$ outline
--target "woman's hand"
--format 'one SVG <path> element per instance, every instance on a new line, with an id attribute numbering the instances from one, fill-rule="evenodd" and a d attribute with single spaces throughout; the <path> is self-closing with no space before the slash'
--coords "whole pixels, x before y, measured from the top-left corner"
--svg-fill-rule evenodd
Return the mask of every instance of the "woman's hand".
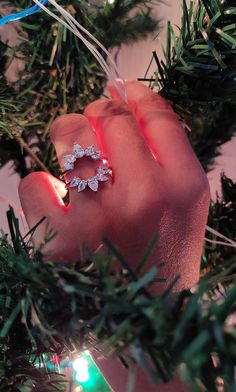
<path id="1" fill-rule="evenodd" d="M 103 99 L 94 102 L 87 106 L 84 115 L 72 114 L 59 117 L 52 125 L 50 135 L 57 152 L 58 159 L 61 166 L 65 163 L 64 155 L 72 153 L 74 142 L 85 148 L 92 144 L 98 149 L 102 150 L 113 172 L 112 179 L 99 185 L 98 193 L 87 189 L 79 193 L 76 188 L 70 188 L 70 204 L 65 206 L 62 199 L 66 193 L 64 185 L 61 181 L 46 173 L 35 172 L 23 179 L 20 184 L 19 192 L 24 212 L 30 228 L 44 216 L 48 219 L 37 229 L 34 240 L 38 247 L 43 242 L 46 234 L 51 228 L 58 233 L 44 248 L 45 257 L 58 261 L 66 260 L 72 262 L 79 260 L 81 244 L 85 242 L 94 250 L 99 246 L 104 236 L 110 239 L 133 266 L 137 265 L 155 234 L 159 235 L 160 239 L 147 267 L 163 263 L 159 276 L 166 278 L 167 282 L 156 287 L 156 292 L 160 291 L 178 275 L 181 275 L 174 290 L 192 287 L 198 280 L 201 254 L 210 198 L 207 178 L 191 147 L 179 118 L 174 112 L 169 103 L 138 82 L 128 82 L 126 85 L 128 104 L 120 100 L 112 88 L 113 100 Z M 109 360 L 101 365 L 107 378 L 116 392 L 124 392 L 128 373 L 124 371 L 114 362 Z M 94 176 L 97 163 L 87 158 L 78 160 L 71 176 L 79 176 L 83 178 Z M 150 392 L 157 389 L 139 371 L 136 392 L 143 391 Z M 179 381 L 175 381 L 169 386 L 158 387 L 157 391 L 187 390 Z"/>
<path id="2" fill-rule="evenodd" d="M 209 204 L 209 185 L 205 174 L 191 147 L 178 116 L 174 112 L 169 103 L 138 82 L 127 82 L 126 87 L 129 105 L 116 98 L 116 93 L 111 91 L 115 100 L 102 99 L 94 102 L 87 106 L 84 115 L 75 114 L 65 115 L 56 119 L 51 128 L 50 135 L 57 152 L 58 159 L 61 166 L 65 161 L 64 156 L 72 152 L 74 141 L 85 147 L 94 144 L 95 148 L 101 149 L 113 171 L 112 180 L 100 184 L 97 193 L 87 189 L 79 193 L 76 188 L 70 188 L 70 204 L 65 206 L 62 199 L 66 193 L 64 185 L 61 181 L 46 173 L 34 172 L 21 181 L 19 191 L 23 209 L 30 228 L 44 216 L 48 218 L 37 230 L 34 239 L 37 246 L 43 243 L 46 234 L 51 228 L 58 233 L 43 249 L 47 257 L 56 261 L 67 260 L 73 262 L 79 259 L 81 244 L 85 242 L 93 249 L 97 248 L 105 235 L 110 239 L 133 266 L 140 260 L 152 238 L 157 233 L 161 238 L 148 266 L 163 262 L 160 274 L 170 282 L 176 275 L 180 274 L 180 279 L 176 286 L 176 290 L 194 285 L 199 277 L 199 265 Z M 72 174 L 87 178 L 93 176 L 98 163 L 84 158 L 79 160 Z"/>

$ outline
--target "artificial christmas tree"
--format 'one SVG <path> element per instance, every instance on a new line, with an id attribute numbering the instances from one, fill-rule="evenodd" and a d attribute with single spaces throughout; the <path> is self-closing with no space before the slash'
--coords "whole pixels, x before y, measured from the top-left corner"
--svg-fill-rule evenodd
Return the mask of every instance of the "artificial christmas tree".
<path id="1" fill-rule="evenodd" d="M 93 347 L 102 352 L 113 351 L 126 367 L 135 362 L 142 366 L 154 383 L 171 380 L 177 369 L 193 391 L 216 391 L 219 377 L 224 380 L 226 390 L 234 391 L 235 343 L 235 329 L 228 317 L 234 314 L 236 297 L 235 282 L 235 240 L 236 184 L 222 176 L 222 198 L 211 204 L 208 225 L 225 236 L 216 243 L 216 231 L 212 231 L 209 243 L 205 244 L 202 260 L 202 276 L 198 289 L 184 291 L 178 294 L 172 292 L 175 280 L 163 294 L 153 298 L 149 291 L 151 285 L 158 284 L 156 267 L 142 274 L 143 268 L 156 244 L 155 238 L 135 271 L 130 268 L 129 264 L 110 241 L 105 238 L 104 243 L 109 251 L 109 257 L 99 252 L 95 254 L 85 247 L 83 257 L 74 265 L 43 263 L 41 253 L 32 246 L 30 239 L 37 227 L 32 228 L 26 236 L 22 237 L 12 208 L 8 213 L 11 241 L 3 234 L 0 246 L 0 296 L 1 310 L 0 333 L 0 391 L 36 391 L 71 390 L 72 385 L 56 368 L 49 370 L 45 358 L 48 353 L 63 359 Z M 101 95 L 105 84 L 105 77 L 91 55 L 86 53 L 75 37 L 43 14 L 21 22 L 23 42 L 14 51 L 1 44 L 1 116 L 0 123 L 2 135 L 0 146 L 2 165 L 13 158 L 17 171 L 23 176 L 32 171 L 44 168 L 54 175 L 59 173 L 54 151 L 48 140 L 48 130 L 51 122 L 58 114 L 76 111 Z M 183 18 L 179 37 L 175 37 L 172 26 L 168 23 L 166 61 L 162 62 L 153 54 L 158 67 L 156 76 L 144 78 L 154 89 L 157 84 L 161 87 L 160 94 L 171 100 L 186 124 L 192 128 L 190 137 L 200 160 L 207 170 L 217 152 L 217 147 L 233 134 L 235 123 L 234 119 L 235 97 L 234 91 L 235 65 L 235 21 L 236 9 L 232 1 L 200 0 L 196 5 L 190 1 L 190 9 L 183 1 Z M 106 2 L 96 9 L 88 2 L 65 1 L 61 4 L 79 19 L 109 48 L 133 38 L 137 31 L 143 34 L 154 29 L 157 23 L 150 16 L 150 1 L 123 1 Z M 3 75 L 8 56 L 23 57 L 26 67 L 16 84 L 9 85 Z M 137 5 L 142 6 L 142 11 L 127 28 L 127 13 Z M 113 274 L 111 264 L 117 259 L 121 267 L 119 273 Z M 16 7 L 26 7 L 26 1 L 14 1 Z M 41 25 L 46 33 L 42 39 Z M 30 164 L 26 159 L 31 150 Z M 224 292 L 220 299 L 215 295 Z"/>

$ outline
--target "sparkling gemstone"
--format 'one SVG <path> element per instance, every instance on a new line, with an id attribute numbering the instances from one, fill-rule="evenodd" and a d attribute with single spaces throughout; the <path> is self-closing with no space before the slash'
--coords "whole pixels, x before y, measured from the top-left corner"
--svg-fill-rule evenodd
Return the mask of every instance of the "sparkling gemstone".
<path id="1" fill-rule="evenodd" d="M 78 192 L 79 192 L 83 191 L 86 187 L 88 183 L 88 181 L 86 180 L 79 180 L 78 188 Z"/>
<path id="2" fill-rule="evenodd" d="M 82 158 L 85 154 L 85 150 L 78 144 L 74 144 L 74 147 L 73 147 L 75 158 Z"/>
<path id="3" fill-rule="evenodd" d="M 100 166 L 97 171 L 99 175 L 100 174 L 107 174 L 111 172 L 112 171 L 108 168 Z"/>
<path id="4" fill-rule="evenodd" d="M 67 163 L 74 163 L 76 161 L 76 157 L 72 154 L 68 155 L 67 154 L 64 158 L 66 159 Z"/>
<path id="5" fill-rule="evenodd" d="M 101 173 L 97 175 L 97 179 L 100 181 L 107 181 L 109 178 L 102 173 Z"/>
<path id="6" fill-rule="evenodd" d="M 70 183 L 70 187 L 77 187 L 79 184 L 81 180 L 79 178 L 75 177 L 75 179 L 74 177 Z"/>
<path id="7" fill-rule="evenodd" d="M 73 163 L 66 162 L 63 166 L 64 170 L 69 171 L 67 170 L 72 170 L 74 167 Z"/>
<path id="8" fill-rule="evenodd" d="M 94 147 L 95 146 L 92 145 L 88 146 L 85 150 L 85 155 L 90 157 L 91 156 L 95 153 L 94 148 Z"/>
<path id="9" fill-rule="evenodd" d="M 101 152 L 99 151 L 94 151 L 91 156 L 91 157 L 93 160 L 97 160 L 101 158 Z"/>
<path id="10" fill-rule="evenodd" d="M 96 177 L 94 177 L 88 180 L 88 184 L 89 188 L 95 192 L 98 190 L 98 179 L 97 181 Z"/>

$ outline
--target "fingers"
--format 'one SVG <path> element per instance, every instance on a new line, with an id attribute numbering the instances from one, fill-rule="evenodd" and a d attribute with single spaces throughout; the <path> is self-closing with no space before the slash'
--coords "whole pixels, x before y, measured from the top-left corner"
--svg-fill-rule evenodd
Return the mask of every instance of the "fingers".
<path id="1" fill-rule="evenodd" d="M 125 178 L 129 182 L 131 177 L 135 179 L 138 175 L 142 176 L 146 170 L 150 170 L 155 161 L 150 152 L 145 142 L 142 134 L 136 121 L 129 108 L 125 103 L 109 100 L 102 99 L 88 105 L 85 110 L 85 115 L 93 126 L 100 144 L 114 172 L 115 181 L 124 181 Z"/>
<path id="2" fill-rule="evenodd" d="M 63 221 L 63 216 L 65 215 L 66 209 L 62 199 L 65 195 L 66 191 L 63 183 L 49 174 L 44 172 L 35 172 L 28 175 L 28 176 L 21 180 L 19 187 L 19 194 L 22 206 L 29 228 L 31 228 L 39 222 L 44 217 L 48 217 L 37 229 L 35 239 L 36 245 L 40 245 L 44 240 L 50 227 L 56 228 L 58 226 L 57 222 Z"/>
<path id="3" fill-rule="evenodd" d="M 90 124 L 85 116 L 78 114 L 69 114 L 58 117 L 53 123 L 50 130 L 50 136 L 53 143 L 55 147 L 59 163 L 62 168 L 66 161 L 65 156 L 73 153 L 73 147 L 74 143 L 79 143 L 84 149 L 90 145 L 94 145 L 97 150 L 98 146 L 96 136 Z"/>
<path id="4" fill-rule="evenodd" d="M 85 149 L 91 145 L 93 145 L 95 150 L 99 150 L 98 142 L 95 134 L 88 120 L 85 116 L 78 114 L 69 114 L 57 118 L 52 125 L 50 132 L 51 139 L 55 147 L 60 165 L 65 172 L 63 166 L 66 162 L 65 156 L 73 154 L 73 147 L 75 143 L 80 145 Z M 82 179 L 88 179 L 94 177 L 97 173 L 98 166 L 103 166 L 101 160 L 94 160 L 84 156 L 82 159 L 78 159 L 73 163 L 74 169 L 66 173 L 65 176 L 66 182 L 70 182 L 75 177 L 79 177 Z M 70 189 L 70 202 L 74 205 L 78 205 L 78 199 L 83 202 L 85 197 L 84 194 L 88 197 L 88 191 L 93 198 L 94 194 L 87 188 L 82 192 L 78 192 L 78 187 L 74 187 Z M 106 188 L 110 186 L 110 181 L 98 185 Z M 76 198 L 76 204 L 72 201 Z"/>
<path id="5" fill-rule="evenodd" d="M 200 166 L 187 137 L 184 132 L 183 128 L 178 116 L 173 110 L 170 104 L 162 97 L 154 93 L 147 87 L 142 84 L 141 82 L 126 82 L 126 89 L 128 100 L 128 104 L 142 131 L 147 144 L 154 155 L 163 168 L 166 168 L 175 172 L 176 173 L 181 170 L 183 175 L 185 174 L 185 170 L 189 172 L 189 165 L 193 163 L 199 167 Z M 117 93 L 112 86 L 108 86 L 113 97 L 118 99 Z"/>

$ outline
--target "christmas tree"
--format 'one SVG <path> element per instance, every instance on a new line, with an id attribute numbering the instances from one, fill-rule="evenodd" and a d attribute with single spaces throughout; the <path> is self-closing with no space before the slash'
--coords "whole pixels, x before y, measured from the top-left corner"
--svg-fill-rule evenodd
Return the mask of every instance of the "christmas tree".
<path id="1" fill-rule="evenodd" d="M 11 239 L 2 233 L 0 244 L 0 301 L 1 305 L 0 336 L 0 391 L 72 391 L 76 377 L 81 391 L 108 391 L 109 387 L 104 383 L 87 351 L 80 355 L 83 350 L 94 347 L 102 353 L 104 349 L 104 341 L 126 367 L 135 362 L 142 366 L 154 383 L 171 380 L 177 370 L 193 391 L 217 391 L 219 379 L 224 381 L 226 390 L 235 390 L 235 330 L 228 318 L 235 313 L 236 290 L 235 285 L 236 183 L 222 175 L 222 197 L 211 203 L 208 224 L 212 231 L 203 249 L 200 283 L 197 291 L 186 290 L 178 294 L 172 292 L 173 283 L 164 294 L 153 298 L 146 287 L 155 283 L 156 271 L 152 269 L 144 274 L 132 270 L 113 244 L 105 240 L 110 255 L 109 260 L 118 259 L 122 268 L 119 275 L 111 274 L 111 266 L 100 253 L 95 255 L 85 249 L 87 263 L 80 261 L 73 266 L 48 263 L 43 265 L 41 253 L 31 245 L 30 238 L 36 227 L 23 237 L 19 229 L 19 223 L 11 207 L 7 213 Z M 0 42 L 0 136 L 0 166 L 13 159 L 17 173 L 23 177 L 32 171 L 46 170 L 55 175 L 60 173 L 54 150 L 49 140 L 48 129 L 57 115 L 83 110 L 86 105 L 102 95 L 106 82 L 106 76 L 92 55 L 68 30 L 41 12 L 20 22 L 20 44 L 13 48 Z M 175 34 L 172 25 L 167 23 L 167 40 L 164 62 L 155 53 L 151 54 L 157 68 L 156 73 L 141 79 L 154 89 L 158 86 L 161 95 L 170 100 L 191 132 L 186 131 L 204 168 L 209 170 L 221 144 L 230 139 L 235 130 L 235 95 L 236 8 L 233 1 L 201 0 L 188 6 L 184 0 L 182 21 L 179 34 Z M 136 40 L 157 29 L 158 23 L 152 15 L 152 0 L 125 0 L 105 1 L 96 6 L 87 1 L 63 0 L 59 4 L 66 9 L 108 49 Z M 15 83 L 9 83 L 4 75 L 8 63 L 13 57 L 23 59 L 26 66 Z M 81 359 L 90 364 L 91 376 L 86 364 L 83 376 L 77 372 L 78 352 Z M 13 0 L 10 5 L 17 11 L 28 7 L 28 0 Z M 142 263 L 146 262 L 156 243 L 154 239 Z M 132 354 L 128 354 L 122 347 L 129 347 Z M 146 355 L 150 358 L 151 366 L 145 361 Z M 223 236 L 217 239 L 217 231 Z M 65 368 L 69 375 L 64 378 Z"/>

